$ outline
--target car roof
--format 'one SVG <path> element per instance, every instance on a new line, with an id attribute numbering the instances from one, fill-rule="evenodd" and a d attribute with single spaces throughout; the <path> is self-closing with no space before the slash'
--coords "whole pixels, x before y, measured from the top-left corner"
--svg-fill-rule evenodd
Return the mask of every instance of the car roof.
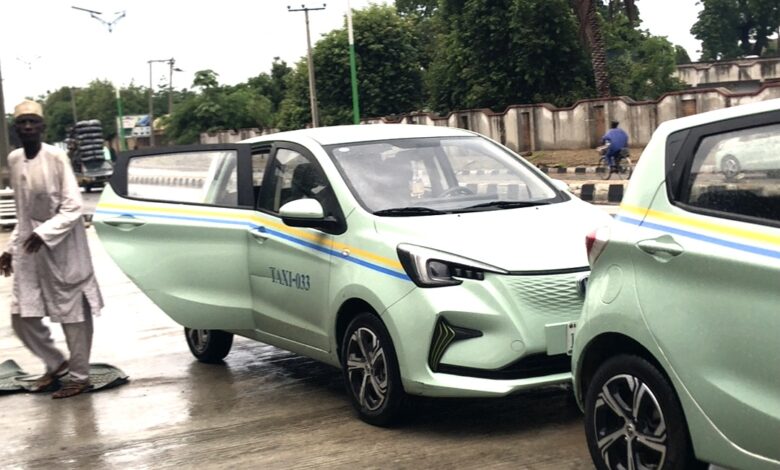
<path id="1" fill-rule="evenodd" d="M 374 125 L 351 125 L 311 128 L 282 132 L 260 136 L 241 141 L 241 143 L 256 143 L 265 141 L 311 139 L 322 145 L 327 145 L 371 141 L 410 138 L 443 137 L 457 137 L 474 136 L 475 133 L 462 129 L 439 126 L 396 124 L 376 124 Z"/>

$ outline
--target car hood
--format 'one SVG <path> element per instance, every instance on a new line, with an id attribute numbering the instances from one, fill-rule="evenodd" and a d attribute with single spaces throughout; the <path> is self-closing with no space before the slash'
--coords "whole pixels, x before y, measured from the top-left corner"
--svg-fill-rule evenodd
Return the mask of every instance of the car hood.
<path id="1" fill-rule="evenodd" d="M 586 235 L 596 228 L 610 223 L 612 219 L 604 210 L 579 200 L 574 199 L 568 202 L 542 206 L 479 212 L 413 217 L 376 217 L 375 225 L 380 237 L 395 243 L 408 243 L 455 254 L 511 271 L 558 270 L 588 266 L 585 239 Z"/>

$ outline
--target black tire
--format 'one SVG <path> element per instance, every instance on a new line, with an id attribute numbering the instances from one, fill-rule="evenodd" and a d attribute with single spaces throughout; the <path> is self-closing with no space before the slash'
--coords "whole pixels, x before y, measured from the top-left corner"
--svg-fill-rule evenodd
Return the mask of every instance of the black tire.
<path id="1" fill-rule="evenodd" d="M 377 426 L 389 426 L 397 422 L 401 416 L 406 400 L 406 395 L 401 381 L 396 353 L 387 329 L 378 317 L 370 313 L 362 313 L 353 319 L 348 326 L 342 339 L 341 350 L 341 360 L 342 372 L 346 388 L 352 404 L 361 419 L 367 423 Z M 371 346 L 371 351 L 366 350 L 366 346 Z"/>
<path id="2" fill-rule="evenodd" d="M 191 329 L 184 327 L 185 337 L 190 350 L 193 355 L 198 361 L 206 363 L 217 363 L 222 361 L 229 353 L 231 349 L 233 341 L 234 334 L 219 330 L 205 330 Z"/>
<path id="3" fill-rule="evenodd" d="M 76 135 L 92 133 L 93 132 L 98 132 L 103 133 L 103 127 L 99 125 L 87 124 L 81 126 L 76 126 L 75 131 Z"/>
<path id="4" fill-rule="evenodd" d="M 721 170 L 724 176 L 727 181 L 731 181 L 735 180 L 741 171 L 741 167 L 739 162 L 734 156 L 729 154 L 725 156 L 721 159 Z"/>
<path id="5" fill-rule="evenodd" d="M 98 127 L 102 126 L 100 120 L 94 119 L 91 120 L 79 121 L 75 124 L 75 128 L 78 129 L 86 128 L 91 127 Z"/>
<path id="6" fill-rule="evenodd" d="M 599 161 L 596 169 L 596 173 L 600 175 L 602 179 L 606 180 L 610 179 L 612 173 L 610 168 L 607 162 L 606 156 L 602 156 Z"/>
<path id="7" fill-rule="evenodd" d="M 614 470 L 620 468 L 628 468 L 628 441 L 632 444 L 632 454 L 635 464 L 632 468 L 642 468 L 638 464 L 661 470 L 681 470 L 695 468 L 702 465 L 694 459 L 686 421 L 676 394 L 664 376 L 649 362 L 643 358 L 631 355 L 617 355 L 600 365 L 589 385 L 585 395 L 585 432 L 590 454 L 597 468 L 601 470 Z M 663 446 L 664 452 L 658 452 Z"/>
<path id="8" fill-rule="evenodd" d="M 102 142 L 103 137 L 104 137 L 102 132 L 94 132 L 92 131 L 88 132 L 84 131 L 86 132 L 78 132 L 76 133 L 77 139 L 82 140 L 94 139 L 101 140 Z"/>
<path id="9" fill-rule="evenodd" d="M 619 160 L 618 166 L 618 173 L 621 179 L 629 180 L 631 176 L 633 171 L 633 165 L 631 159 L 628 157 L 624 157 Z"/>

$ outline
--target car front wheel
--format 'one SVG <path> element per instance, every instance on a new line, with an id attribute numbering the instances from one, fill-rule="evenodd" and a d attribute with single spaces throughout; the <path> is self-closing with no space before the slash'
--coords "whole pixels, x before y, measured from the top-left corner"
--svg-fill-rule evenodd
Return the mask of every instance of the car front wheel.
<path id="1" fill-rule="evenodd" d="M 215 363 L 219 362 L 227 356 L 232 346 L 233 338 L 233 334 L 218 330 L 191 329 L 184 327 L 185 335 L 190 351 L 200 362 L 209 363 Z"/>
<path id="2" fill-rule="evenodd" d="M 405 398 L 405 394 L 401 381 L 395 351 L 388 332 L 381 320 L 371 313 L 363 313 L 354 318 L 347 327 L 342 343 L 341 360 L 343 375 L 349 396 L 361 419 L 370 424 L 380 426 L 387 426 L 393 424 L 399 418 Z"/>
<path id="3" fill-rule="evenodd" d="M 585 431 L 590 453 L 598 469 L 607 470 L 649 468 L 663 470 L 696 468 L 700 465 L 693 457 L 687 426 L 681 407 L 675 393 L 664 376 L 648 360 L 632 355 L 620 355 L 608 360 L 598 368 L 586 391 L 585 404 Z"/>

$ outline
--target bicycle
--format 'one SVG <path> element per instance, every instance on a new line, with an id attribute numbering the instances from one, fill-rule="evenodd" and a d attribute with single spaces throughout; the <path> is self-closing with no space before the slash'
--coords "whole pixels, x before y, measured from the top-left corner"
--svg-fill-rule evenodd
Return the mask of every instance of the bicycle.
<path id="1" fill-rule="evenodd" d="M 601 175 L 602 179 L 607 180 L 611 178 L 612 174 L 616 174 L 622 179 L 630 179 L 633 171 L 633 165 L 630 156 L 630 151 L 626 148 L 622 149 L 619 154 L 615 157 L 615 163 L 614 167 L 610 167 L 607 161 L 606 152 L 610 144 L 608 143 L 597 148 L 601 156 L 596 169 L 597 174 Z"/>

